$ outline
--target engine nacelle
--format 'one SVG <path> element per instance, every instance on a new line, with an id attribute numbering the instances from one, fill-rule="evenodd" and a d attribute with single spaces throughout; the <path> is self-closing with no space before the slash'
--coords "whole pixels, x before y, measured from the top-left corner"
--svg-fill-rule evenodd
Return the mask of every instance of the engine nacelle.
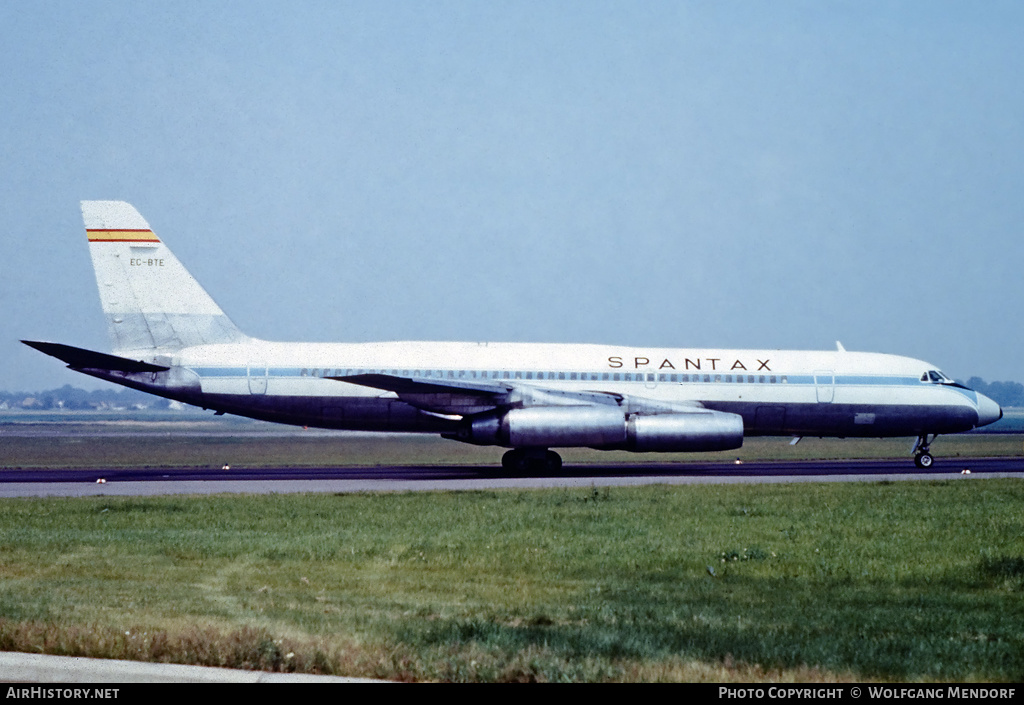
<path id="1" fill-rule="evenodd" d="M 456 439 L 480 445 L 497 445 L 516 448 L 589 447 L 620 445 L 626 441 L 626 426 L 624 413 L 615 406 L 547 406 L 512 409 L 502 414 L 489 414 L 475 418 L 456 435 Z"/>
<path id="2" fill-rule="evenodd" d="M 739 415 L 706 410 L 683 413 L 646 415 L 633 414 L 627 415 L 617 406 L 551 406 L 518 408 L 502 413 L 492 413 L 473 418 L 451 437 L 461 441 L 481 445 L 494 445 L 517 448 L 588 447 L 608 450 L 617 449 L 641 452 L 673 452 L 729 450 L 741 447 L 743 442 L 743 420 Z"/>
<path id="3" fill-rule="evenodd" d="M 627 422 L 627 438 L 625 449 L 638 452 L 698 452 L 736 449 L 743 445 L 743 418 L 736 414 L 714 411 L 651 415 L 631 415 Z"/>

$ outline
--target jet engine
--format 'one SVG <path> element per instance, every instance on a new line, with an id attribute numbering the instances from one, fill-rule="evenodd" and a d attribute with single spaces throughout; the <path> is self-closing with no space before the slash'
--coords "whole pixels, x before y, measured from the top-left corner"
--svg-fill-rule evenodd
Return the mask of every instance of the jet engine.
<path id="1" fill-rule="evenodd" d="M 516 448 L 591 447 L 620 444 L 626 441 L 625 418 L 621 410 L 613 406 L 546 406 L 517 408 L 501 413 L 493 413 L 472 418 L 457 434 L 456 439 L 480 445 L 497 445 Z"/>
<path id="2" fill-rule="evenodd" d="M 739 415 L 708 410 L 679 413 L 653 414 L 626 414 L 616 406 L 546 406 L 518 408 L 476 416 L 470 419 L 451 438 L 479 445 L 494 445 L 517 448 L 585 447 L 600 449 L 620 449 L 640 452 L 655 451 L 703 451 L 728 450 L 740 447 L 743 441 L 743 420 Z"/>
<path id="3" fill-rule="evenodd" d="M 627 433 L 626 449 L 639 452 L 657 451 L 662 452 L 683 452 L 729 450 L 741 447 L 743 443 L 743 418 L 737 414 L 715 411 L 700 411 L 702 412 L 649 415 L 630 415 L 626 423 Z"/>

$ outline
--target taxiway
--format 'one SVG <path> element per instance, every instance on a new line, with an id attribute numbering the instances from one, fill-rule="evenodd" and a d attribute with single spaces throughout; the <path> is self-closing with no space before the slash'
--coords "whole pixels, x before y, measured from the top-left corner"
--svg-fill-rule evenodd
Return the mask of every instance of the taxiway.
<path id="1" fill-rule="evenodd" d="M 117 495 L 122 496 L 239 493 L 258 494 L 320 492 L 447 491 L 510 488 L 587 487 L 700 484 L 937 480 L 1012 477 L 1024 479 L 1024 458 L 996 458 L 945 459 L 931 470 L 923 473 L 905 459 L 894 460 L 804 461 L 725 463 L 587 465 L 567 466 L 556 476 L 512 475 L 495 466 L 424 466 L 296 468 L 249 468 L 203 469 L 185 468 L 6 470 L 0 474 L 0 497 Z"/>

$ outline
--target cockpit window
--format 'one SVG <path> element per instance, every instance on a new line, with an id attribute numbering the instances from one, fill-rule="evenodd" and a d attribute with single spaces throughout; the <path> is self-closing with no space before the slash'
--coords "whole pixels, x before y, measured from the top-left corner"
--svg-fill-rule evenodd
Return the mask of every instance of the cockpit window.
<path id="1" fill-rule="evenodd" d="M 958 382 L 950 378 L 940 371 L 935 370 L 931 370 L 922 374 L 921 379 L 922 383 L 938 384 L 950 387 L 954 387 L 962 389 L 970 389 Z"/>

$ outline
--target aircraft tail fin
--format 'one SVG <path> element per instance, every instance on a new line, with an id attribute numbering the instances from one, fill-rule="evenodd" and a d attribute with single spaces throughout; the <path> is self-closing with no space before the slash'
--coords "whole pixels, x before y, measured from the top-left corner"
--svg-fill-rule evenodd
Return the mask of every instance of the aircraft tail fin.
<path id="1" fill-rule="evenodd" d="M 232 322 L 158 237 L 134 207 L 123 201 L 82 201 L 81 207 L 103 311 L 107 319 L 109 336 L 114 351 L 153 350 L 171 351 L 195 345 L 244 341 L 246 337 Z"/>

